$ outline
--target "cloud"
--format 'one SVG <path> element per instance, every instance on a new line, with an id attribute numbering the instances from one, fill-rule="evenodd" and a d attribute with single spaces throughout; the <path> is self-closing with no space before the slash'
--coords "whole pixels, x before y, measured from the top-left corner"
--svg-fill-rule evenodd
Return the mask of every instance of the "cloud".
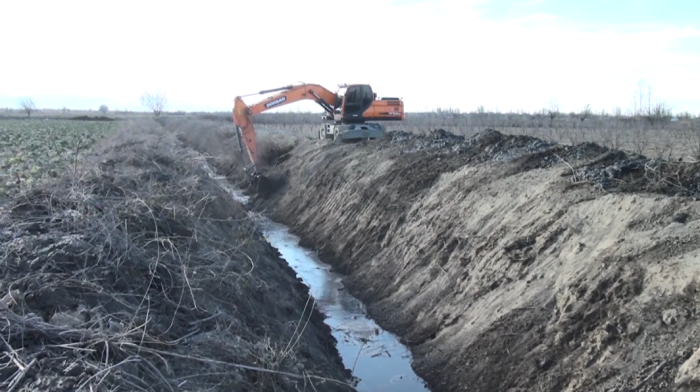
<path id="1" fill-rule="evenodd" d="M 4 51 L 11 60 L 1 63 L 4 93 L 12 95 L 41 94 L 63 94 L 109 96 L 125 100 L 134 99 L 144 88 L 166 88 L 173 100 L 227 109 L 235 96 L 301 81 L 334 88 L 337 83 L 370 83 L 380 95 L 402 96 L 410 110 L 450 106 L 470 110 L 480 105 L 490 108 L 535 110 L 556 97 L 564 110 L 577 110 L 588 102 L 596 109 L 628 105 L 638 78 L 644 78 L 678 108 L 691 108 L 699 101 L 687 92 L 700 89 L 700 52 L 691 45 L 679 46 L 678 42 L 700 36 L 696 28 L 645 24 L 612 26 L 569 18 L 539 8 L 541 4 L 491 18 L 490 2 L 450 0 L 429 1 L 363 0 L 348 2 L 270 0 L 263 2 L 210 2 L 186 3 L 153 1 L 145 2 L 12 2 L 5 5 L 9 17 L 0 29 L 6 40 Z M 301 108 L 316 109 L 313 102 Z"/>

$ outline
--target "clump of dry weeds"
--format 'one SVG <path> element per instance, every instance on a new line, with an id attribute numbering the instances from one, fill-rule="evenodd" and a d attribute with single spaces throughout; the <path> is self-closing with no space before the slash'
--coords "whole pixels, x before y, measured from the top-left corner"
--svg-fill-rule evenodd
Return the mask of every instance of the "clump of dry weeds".
<path id="1" fill-rule="evenodd" d="M 304 288 L 289 274 L 240 206 L 208 176 L 199 154 L 184 149 L 176 138 L 153 123 L 141 129 L 126 131 L 100 144 L 79 177 L 69 177 L 10 199 L 0 218 L 0 340 L 0 386 L 3 390 L 64 391 L 174 391 L 293 390 L 295 385 L 323 384 L 331 390 L 341 390 L 339 384 L 308 373 L 338 375 L 342 366 L 327 359 L 326 369 L 315 370 L 309 358 L 332 355 L 296 335 L 295 325 L 309 323 L 308 331 L 323 325 Z M 301 357 L 297 353 L 301 346 L 306 355 Z"/>

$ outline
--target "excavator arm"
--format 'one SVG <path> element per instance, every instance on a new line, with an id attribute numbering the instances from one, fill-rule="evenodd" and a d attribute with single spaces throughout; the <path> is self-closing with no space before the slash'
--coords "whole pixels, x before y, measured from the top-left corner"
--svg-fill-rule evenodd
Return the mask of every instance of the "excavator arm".
<path id="1" fill-rule="evenodd" d="M 255 104 L 248 106 L 245 104 L 240 96 L 234 99 L 233 118 L 237 131 L 239 139 L 245 147 L 251 162 L 245 171 L 257 178 L 257 166 L 259 162 L 258 147 L 253 122 L 253 115 L 261 113 L 265 111 L 303 100 L 313 100 L 321 106 L 332 116 L 337 105 L 337 94 L 330 91 L 320 85 L 310 84 L 302 84 L 300 85 L 292 85 L 276 89 L 267 90 L 259 92 L 259 94 L 265 94 L 273 92 L 282 91 L 279 93 L 271 96 Z"/>

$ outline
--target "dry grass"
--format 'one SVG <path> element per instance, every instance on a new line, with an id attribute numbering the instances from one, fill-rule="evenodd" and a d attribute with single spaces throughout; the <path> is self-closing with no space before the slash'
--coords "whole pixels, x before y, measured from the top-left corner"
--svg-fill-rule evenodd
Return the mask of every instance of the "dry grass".
<path id="1" fill-rule="evenodd" d="M 210 119 L 194 118 L 184 119 L 171 117 L 161 119 L 160 123 L 168 130 L 174 133 L 183 142 L 204 155 L 211 166 L 216 169 L 217 174 L 225 176 L 233 183 L 239 185 L 247 180 L 242 168 L 249 160 L 243 146 L 240 146 L 232 123 L 216 118 Z M 262 165 L 266 167 L 275 166 L 278 159 L 304 139 L 301 132 L 281 130 L 264 126 L 256 126 L 256 132 Z"/>
<path id="2" fill-rule="evenodd" d="M 67 176 L 9 199 L 0 218 L 0 292 L 8 294 L 0 299 L 0 384 L 4 390 L 164 391 L 294 390 L 294 385 L 341 385 L 298 369 L 305 362 L 288 343 L 298 338 L 293 326 L 311 317 L 316 328 L 321 316 L 303 308 L 309 294 L 298 289 L 292 273 L 281 268 L 274 253 L 240 206 L 207 173 L 198 153 L 184 148 L 174 136 L 153 122 L 130 123 L 112 137 L 100 142 L 83 166 L 80 177 Z M 314 353 L 313 339 L 306 336 L 300 340 Z M 279 309 L 291 307 L 291 318 L 287 321 Z M 304 369 L 315 369 L 307 363 Z"/>
<path id="3" fill-rule="evenodd" d="M 235 131 L 231 125 L 218 121 L 213 121 L 194 119 L 163 118 L 158 121 L 168 130 L 174 133 L 179 140 L 203 154 L 208 164 L 215 168 L 217 174 L 226 176 L 235 182 L 244 180 L 244 174 L 242 170 L 242 157 Z"/>

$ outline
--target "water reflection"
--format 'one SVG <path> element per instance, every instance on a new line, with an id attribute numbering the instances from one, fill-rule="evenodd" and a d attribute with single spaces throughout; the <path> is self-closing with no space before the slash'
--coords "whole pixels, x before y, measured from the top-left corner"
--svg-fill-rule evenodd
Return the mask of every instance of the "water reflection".
<path id="1" fill-rule="evenodd" d="M 359 392 L 428 392 L 423 382 L 413 371 L 410 365 L 412 358 L 407 348 L 401 344 L 396 336 L 383 330 L 372 320 L 367 317 L 363 304 L 344 290 L 341 275 L 331 272 L 329 266 L 319 261 L 315 253 L 298 246 L 299 239 L 290 233 L 286 227 L 263 217 L 257 217 L 261 228 L 268 241 L 277 249 L 306 285 L 310 287 L 311 294 L 316 300 L 317 307 L 328 317 L 324 320 L 331 328 L 338 342 L 338 349 L 347 368 L 354 369 L 354 375 L 361 380 L 356 387 Z"/>

